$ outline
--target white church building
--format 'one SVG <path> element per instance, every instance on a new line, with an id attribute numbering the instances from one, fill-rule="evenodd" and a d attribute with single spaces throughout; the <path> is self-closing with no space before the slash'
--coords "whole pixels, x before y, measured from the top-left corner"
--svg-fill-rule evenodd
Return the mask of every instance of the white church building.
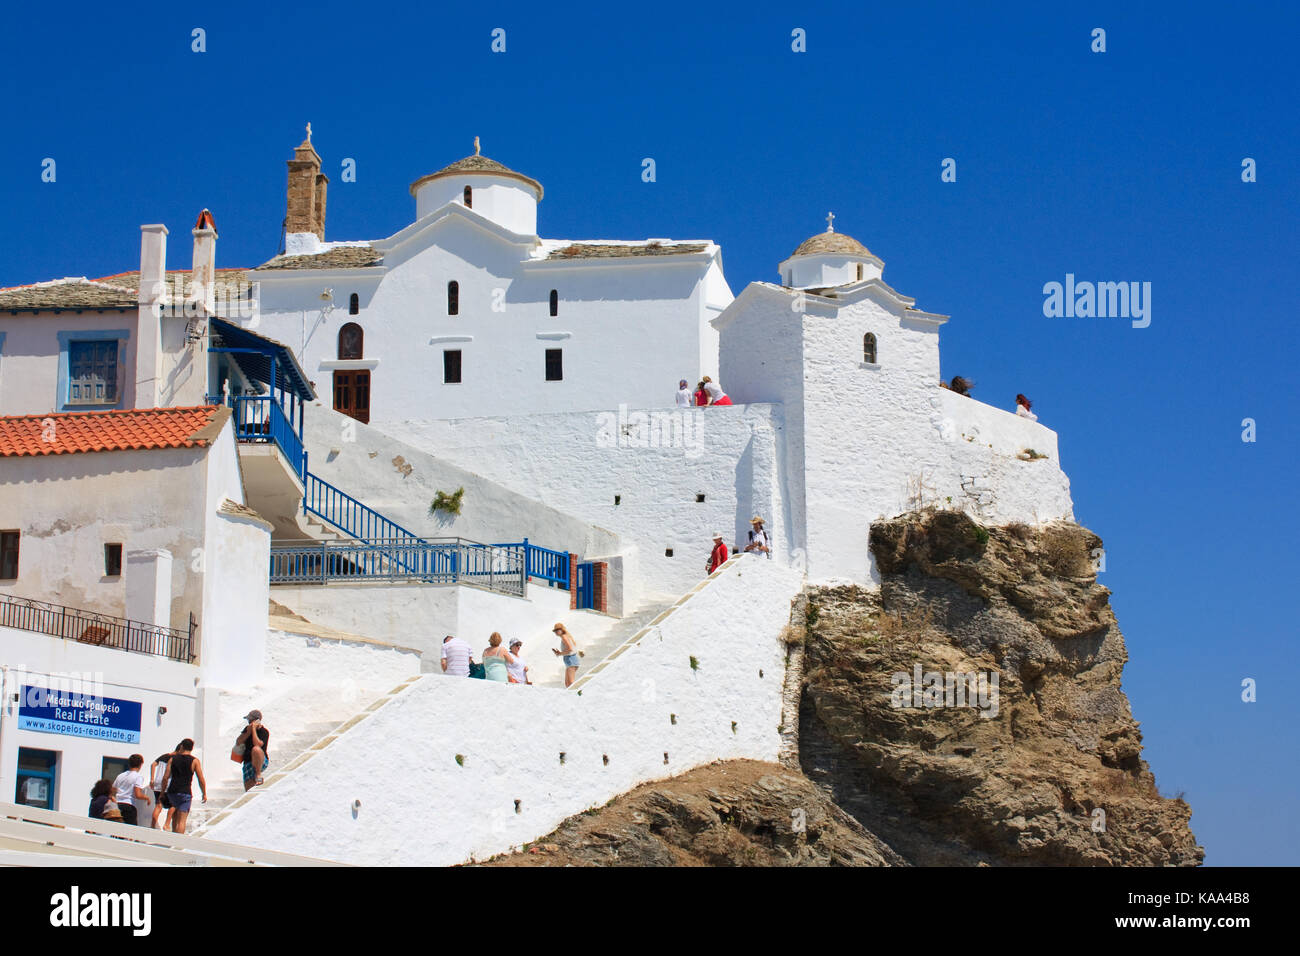
<path id="1" fill-rule="evenodd" d="M 717 243 L 707 239 L 546 239 L 538 231 L 542 183 L 476 152 L 413 181 L 414 221 L 386 239 L 326 240 L 326 179 L 310 131 L 289 162 L 283 251 L 256 268 L 217 268 L 215 222 L 206 209 L 194 228 L 194 269 L 166 270 L 166 227 L 143 226 L 139 271 L 0 289 L 0 434 L 33 436 L 0 448 L 0 503 L 0 601 L 70 605 L 133 623 L 134 593 L 153 594 L 152 622 L 199 635 L 167 674 L 112 641 L 79 650 L 112 687 L 141 687 L 144 747 L 167 743 L 190 721 L 209 767 L 249 704 L 289 741 L 267 785 L 220 806 L 205 830 L 218 839 L 354 863 L 452 863 L 510 849 L 638 784 L 722 758 L 777 760 L 787 742 L 784 627 L 806 583 L 879 583 L 868 546 L 872 522 L 923 507 L 964 509 L 985 524 L 1071 519 L 1072 501 L 1053 430 L 940 386 L 939 334 L 947 320 L 884 282 L 884 261 L 831 223 L 776 264 L 776 282 L 753 281 L 733 298 Z M 159 507 L 142 508 L 136 525 L 94 514 L 96 488 L 127 494 L 172 451 L 92 444 L 58 459 L 37 445 L 45 420 L 91 433 L 123 415 L 151 423 L 168 407 L 180 410 L 214 435 L 192 459 L 219 462 L 207 493 L 169 498 L 179 534 L 158 534 Z M 91 782 L 70 776 L 123 758 L 101 741 L 58 741 L 35 730 L 0 747 L 0 801 L 16 774 L 70 800 Z M 477 651 L 493 630 L 523 640 L 537 686 L 525 689 L 443 678 L 438 661 L 442 634 L 462 634 Z M 12 610 L 0 629 L 52 676 L 62 658 L 42 648 L 83 644 L 89 631 L 33 630 Z M 753 516 L 765 518 L 772 555 L 742 555 L 706 576 L 712 535 L 743 549 Z M 563 619 L 587 651 L 576 686 L 566 689 L 550 630 Z M 733 404 L 699 408 L 674 404 L 678 380 L 717 380 Z M 170 549 L 151 571 L 98 576 L 110 553 Z M 356 778 L 356 765 L 407 766 L 415 734 L 426 758 L 396 785 L 388 774 Z M 83 581 L 63 568 L 52 528 L 77 547 Z M 187 683 L 191 697 L 167 722 L 161 695 Z M 54 470 L 63 482 L 48 493 L 32 478 Z M 364 677 L 364 692 L 340 696 L 337 687 Z M 0 705 L 0 728 L 22 717 Z M 222 590 L 242 598 L 222 611 Z"/>

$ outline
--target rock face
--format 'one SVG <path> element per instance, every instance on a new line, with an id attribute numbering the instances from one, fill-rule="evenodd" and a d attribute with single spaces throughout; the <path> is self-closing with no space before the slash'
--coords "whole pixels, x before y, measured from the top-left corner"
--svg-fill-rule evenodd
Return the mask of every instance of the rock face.
<path id="1" fill-rule="evenodd" d="M 667 781 L 644 785 L 614 800 L 604 808 L 576 815 L 524 852 L 495 859 L 488 865 L 592 866 L 875 866 L 903 864 L 901 858 L 835 805 L 800 773 L 756 761 L 726 761 L 702 767 Z"/>
<path id="2" fill-rule="evenodd" d="M 809 589 L 799 747 L 802 770 L 844 809 L 913 865 L 1198 865 L 1204 856 L 1188 827 L 1191 809 L 1183 800 L 1162 798 L 1141 755 L 1141 736 L 1119 683 L 1127 652 L 1104 588 L 1097 584 L 1092 557 L 1101 541 L 1088 530 L 1069 523 L 983 528 L 959 512 L 914 513 L 872 526 L 872 550 L 883 580 L 879 593 L 851 586 Z"/>

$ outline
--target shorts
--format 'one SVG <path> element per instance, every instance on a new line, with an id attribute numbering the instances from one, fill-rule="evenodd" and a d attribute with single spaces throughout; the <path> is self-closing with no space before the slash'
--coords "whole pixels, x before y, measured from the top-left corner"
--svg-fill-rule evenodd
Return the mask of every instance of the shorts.
<path id="1" fill-rule="evenodd" d="M 117 806 L 122 816 L 122 823 L 129 825 L 137 825 L 138 818 L 137 815 L 137 810 L 133 803 L 117 803 Z"/>
<path id="2" fill-rule="evenodd" d="M 575 654 L 567 654 L 563 655 L 563 661 L 566 667 L 578 667 L 580 662 L 579 654 L 573 653 Z"/>
<path id="3" fill-rule="evenodd" d="M 171 804 L 168 792 L 161 792 L 158 798 L 159 804 L 165 809 L 171 809 Z M 155 793 L 159 793 L 157 790 Z"/>
<path id="4" fill-rule="evenodd" d="M 252 760 L 246 760 L 241 764 L 243 781 L 247 784 L 253 783 L 258 775 L 253 768 Z M 263 773 L 269 765 L 269 758 L 264 758 L 262 768 Z"/>
<path id="5" fill-rule="evenodd" d="M 168 806 L 180 813 L 186 813 L 190 812 L 192 801 L 192 793 L 169 792 L 167 795 L 169 801 Z"/>

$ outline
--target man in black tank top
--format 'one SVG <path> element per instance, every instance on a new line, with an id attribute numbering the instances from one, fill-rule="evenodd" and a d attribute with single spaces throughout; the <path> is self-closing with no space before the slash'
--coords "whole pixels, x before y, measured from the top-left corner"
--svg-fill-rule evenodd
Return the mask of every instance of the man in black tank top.
<path id="1" fill-rule="evenodd" d="M 177 753 L 171 758 L 162 785 L 171 807 L 168 821 L 169 829 L 178 834 L 184 834 L 186 822 L 192 804 L 192 779 L 197 776 L 201 788 L 203 803 L 207 800 L 206 783 L 200 761 L 191 754 L 194 743 L 192 739 L 187 738 L 180 742 Z"/>

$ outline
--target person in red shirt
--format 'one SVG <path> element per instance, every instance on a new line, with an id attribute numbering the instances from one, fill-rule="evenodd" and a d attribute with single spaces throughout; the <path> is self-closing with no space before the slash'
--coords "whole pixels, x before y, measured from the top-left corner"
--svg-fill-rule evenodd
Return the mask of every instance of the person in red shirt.
<path id="1" fill-rule="evenodd" d="M 697 389 L 694 394 L 694 402 L 696 406 L 707 406 L 709 403 L 709 397 L 704 387 L 704 383 L 700 382 L 697 386 Z"/>
<path id="2" fill-rule="evenodd" d="M 715 533 L 713 537 L 713 549 L 707 567 L 707 571 L 710 575 L 719 567 L 728 560 L 728 550 L 724 542 L 723 536 L 719 533 Z"/>

